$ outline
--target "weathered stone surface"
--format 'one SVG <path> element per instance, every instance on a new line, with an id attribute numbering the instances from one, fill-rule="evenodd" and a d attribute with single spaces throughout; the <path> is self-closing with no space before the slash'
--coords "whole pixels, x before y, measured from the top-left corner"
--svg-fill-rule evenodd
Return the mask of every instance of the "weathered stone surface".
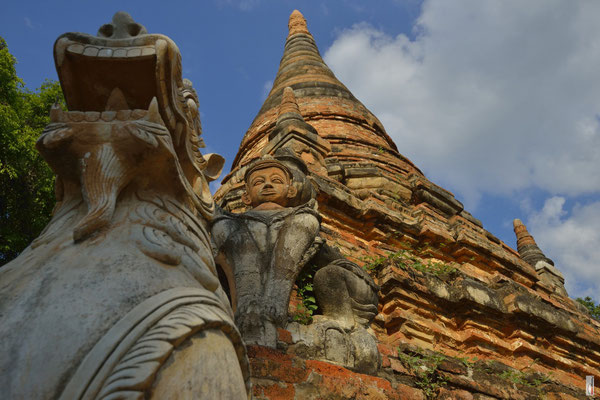
<path id="1" fill-rule="evenodd" d="M 480 221 L 473 217 L 452 194 L 431 182 L 408 160 L 400 154 L 380 123 L 339 81 L 323 62 L 303 18 L 294 13 L 279 70 L 270 93 L 244 137 L 232 168 L 214 197 L 229 211 L 244 211 L 237 194 L 244 169 L 248 162 L 264 152 L 275 129 L 284 88 L 292 87 L 298 107 L 291 114 L 300 115 L 332 149 L 323 155 L 325 169 L 311 168 L 309 172 L 317 190 L 322 236 L 327 242 L 341 249 L 344 256 L 360 265 L 369 265 L 377 271 L 377 279 L 382 288 L 379 298 L 379 313 L 373 325 L 380 343 L 410 343 L 456 356 L 465 355 L 497 359 L 517 369 L 525 367 L 538 358 L 535 367 L 541 371 L 552 371 L 554 379 L 567 385 L 582 387 L 585 374 L 600 375 L 599 323 L 591 319 L 566 294 L 558 271 L 543 264 L 530 263 L 519 253 L 484 229 Z M 394 257 L 401 251 L 406 252 L 406 259 L 396 266 L 382 269 L 381 259 Z M 453 281 L 442 271 L 457 269 L 460 273 Z M 399 367 L 392 357 L 383 357 L 382 364 Z M 473 398 L 483 398 L 489 394 L 478 393 Z"/>
<path id="2" fill-rule="evenodd" d="M 335 321 L 320 318 L 316 315 L 314 323 L 308 325 L 304 325 L 294 322 L 288 324 L 287 328 L 291 334 L 291 341 L 288 347 L 288 352 L 299 355 L 305 358 L 327 361 L 364 373 L 374 374 L 378 369 L 381 363 L 375 338 L 362 327 L 357 327 L 350 331 L 345 330 Z"/>
<path id="3" fill-rule="evenodd" d="M 259 399 L 345 399 L 349 398 L 364 399 L 420 399 L 433 398 L 456 399 L 536 399 L 543 397 L 562 399 L 585 399 L 585 391 L 579 387 L 571 387 L 551 382 L 551 375 L 532 372 L 530 367 L 517 370 L 499 362 L 478 360 L 474 358 L 454 358 L 408 345 L 399 348 L 381 344 L 378 347 L 382 357 L 387 358 L 391 365 L 385 365 L 374 375 L 361 374 L 327 362 L 307 359 L 305 355 L 287 354 L 278 350 L 257 346 L 250 346 L 249 353 L 252 365 L 252 379 L 254 386 L 254 395 Z"/>
<path id="4" fill-rule="evenodd" d="M 245 202 L 255 208 L 243 214 L 224 213 L 215 219 L 212 226 L 213 241 L 217 250 L 217 261 L 222 268 L 231 271 L 232 280 L 228 286 L 235 291 L 232 295 L 237 323 L 245 340 L 250 343 L 275 347 L 277 339 L 277 328 L 285 327 L 292 286 L 300 271 L 322 244 L 318 239 L 319 219 L 314 199 L 299 205 L 291 203 L 297 193 L 291 170 L 281 161 L 272 157 L 258 159 L 247 171 Z"/>
<path id="5" fill-rule="evenodd" d="M 233 398 L 243 398 L 247 397 L 242 376 L 239 370 L 228 368 L 237 362 L 230 340 L 222 332 L 211 330 L 205 330 L 191 340 L 189 345 L 178 352 L 174 352 L 166 362 L 164 367 L 158 375 L 152 389 L 152 398 L 158 400 L 193 399 L 217 399 L 226 397 Z M 228 380 L 215 380 L 213 375 L 206 374 L 207 360 L 219 360 L 218 364 L 213 361 L 210 365 L 218 375 L 228 376 Z"/>
<path id="6" fill-rule="evenodd" d="M 189 81 L 182 80 L 179 51 L 167 36 L 149 34 L 126 13 L 118 12 L 111 23 L 101 27 L 97 37 L 79 33 L 63 34 L 55 44 L 55 61 L 70 112 L 53 108 L 50 121 L 36 145 L 57 176 L 57 204 L 53 218 L 45 230 L 17 259 L 0 269 L 0 389 L 4 398 L 19 399 L 142 398 L 180 398 L 199 393 L 204 383 L 225 398 L 246 398 L 249 387 L 249 370 L 244 345 L 233 322 L 231 309 L 217 277 L 208 234 L 208 221 L 213 217 L 214 205 L 204 171 L 209 163 L 211 178 L 221 168 L 218 156 L 205 160 L 198 150 L 201 143 L 196 95 Z M 205 359 L 219 354 L 214 366 Z"/>
<path id="7" fill-rule="evenodd" d="M 300 358 L 283 354 L 276 350 L 255 346 L 249 346 L 249 352 L 252 362 L 252 372 L 254 388 L 254 394 L 257 399 L 347 399 L 394 399 L 399 398 L 421 399 L 425 398 L 420 391 L 409 386 L 399 383 L 392 384 L 386 379 L 354 372 L 344 368 L 320 361 L 310 360 L 304 360 Z"/>
<path id="8" fill-rule="evenodd" d="M 350 329 L 356 326 L 367 326 L 377 314 L 377 292 L 379 288 L 365 271 L 357 265 L 342 258 L 338 258 L 317 271 L 314 277 L 315 294 L 322 311 L 323 317 L 336 320 L 343 328 Z"/>
<path id="9" fill-rule="evenodd" d="M 580 376 L 585 375 L 598 368 L 597 359 L 599 341 L 594 334 L 588 335 L 586 322 L 580 321 L 576 313 L 564 311 L 561 305 L 550 306 L 546 300 L 533 291 L 507 280 L 485 285 L 480 282 L 473 286 L 472 280 L 461 275 L 441 279 L 437 276 L 415 271 L 411 273 L 391 265 L 380 270 L 379 281 L 382 287 L 382 318 L 374 321 L 385 330 L 376 330 L 379 339 L 390 343 L 417 342 L 422 347 L 435 348 L 455 356 L 466 354 L 489 358 L 497 357 L 504 362 L 517 368 L 522 368 L 534 362 L 543 371 L 552 372 L 553 378 L 572 385 L 580 384 Z M 578 354 L 583 358 L 577 361 L 560 356 L 565 353 Z M 513 354 L 509 360 L 497 356 L 502 353 Z M 420 307 L 418 317 L 408 311 Z M 547 331 L 552 331 L 552 336 L 546 335 Z M 438 316 L 443 313 L 444 319 Z M 438 314 L 437 318 L 429 317 Z"/>

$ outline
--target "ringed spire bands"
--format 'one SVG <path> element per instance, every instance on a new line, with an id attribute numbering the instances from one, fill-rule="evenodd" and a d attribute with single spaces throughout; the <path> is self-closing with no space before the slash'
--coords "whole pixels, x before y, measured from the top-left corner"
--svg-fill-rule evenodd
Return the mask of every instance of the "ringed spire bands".
<path id="1" fill-rule="evenodd" d="M 287 86 L 293 89 L 303 118 L 317 130 L 320 136 L 326 139 L 333 145 L 337 143 L 350 143 L 362 146 L 365 153 L 375 152 L 382 149 L 389 154 L 389 159 L 382 164 L 390 165 L 395 172 L 412 172 L 421 173 L 409 160 L 398 154 L 396 146 L 383 127 L 380 121 L 358 100 L 354 96 L 343 83 L 339 81 L 323 60 L 313 37 L 307 27 L 305 18 L 298 10 L 294 10 L 290 16 L 288 25 L 289 31 L 278 71 L 271 90 L 243 139 L 233 164 L 234 170 L 246 164 L 253 158 L 259 155 L 261 149 L 265 147 L 269 133 L 274 129 L 284 90 Z M 345 157 L 334 153 L 330 156 Z"/>

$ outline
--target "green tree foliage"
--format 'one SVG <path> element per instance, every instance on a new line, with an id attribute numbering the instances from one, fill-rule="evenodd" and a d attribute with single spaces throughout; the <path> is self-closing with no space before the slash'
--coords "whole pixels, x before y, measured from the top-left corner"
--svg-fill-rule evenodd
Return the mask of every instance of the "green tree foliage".
<path id="1" fill-rule="evenodd" d="M 600 304 L 596 304 L 592 298 L 588 296 L 584 298 L 578 298 L 575 300 L 587 308 L 593 318 L 600 320 Z"/>
<path id="2" fill-rule="evenodd" d="M 35 143 L 45 125 L 49 123 L 49 109 L 57 100 L 64 108 L 64 100 L 59 83 L 54 81 L 46 81 L 35 93 L 26 89 L 21 79 L 17 76 L 15 68 L 16 60 L 10 52 L 4 39 L 0 37 L 0 215 L 0 266 L 14 258 L 38 235 L 48 222 L 55 202 L 53 189 L 54 177 L 50 169 L 35 148 Z"/>

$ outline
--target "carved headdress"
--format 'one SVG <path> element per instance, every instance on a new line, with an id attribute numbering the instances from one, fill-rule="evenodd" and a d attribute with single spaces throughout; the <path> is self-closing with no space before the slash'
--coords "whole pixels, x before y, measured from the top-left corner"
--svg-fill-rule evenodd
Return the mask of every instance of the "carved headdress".
<path id="1" fill-rule="evenodd" d="M 293 180 L 293 175 L 289 168 L 282 162 L 275 158 L 269 155 L 267 155 L 257 159 L 252 163 L 250 164 L 245 173 L 244 178 L 245 182 L 248 183 L 250 175 L 255 171 L 271 167 L 275 167 L 281 169 L 286 175 L 290 182 L 294 181 Z"/>

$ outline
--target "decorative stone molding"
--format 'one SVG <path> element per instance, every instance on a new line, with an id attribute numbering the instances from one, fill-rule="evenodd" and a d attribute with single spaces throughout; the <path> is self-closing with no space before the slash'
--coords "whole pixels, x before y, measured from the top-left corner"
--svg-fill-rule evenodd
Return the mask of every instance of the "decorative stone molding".
<path id="1" fill-rule="evenodd" d="M 217 329 L 226 334 L 233 344 L 242 367 L 246 387 L 249 393 L 250 388 L 248 360 L 245 355 L 245 348 L 237 329 L 231 322 L 231 312 L 223 307 L 219 299 L 210 291 L 193 288 L 174 288 L 158 294 L 138 305 L 116 324 L 98 341 L 79 366 L 61 394 L 60 399 L 69 400 L 74 399 L 143 398 L 145 392 L 150 390 L 156 375 L 171 354 L 198 332 L 208 329 Z M 210 369 L 219 368 L 213 364 L 214 359 L 204 367 Z M 198 360 L 203 363 L 209 360 Z"/>

